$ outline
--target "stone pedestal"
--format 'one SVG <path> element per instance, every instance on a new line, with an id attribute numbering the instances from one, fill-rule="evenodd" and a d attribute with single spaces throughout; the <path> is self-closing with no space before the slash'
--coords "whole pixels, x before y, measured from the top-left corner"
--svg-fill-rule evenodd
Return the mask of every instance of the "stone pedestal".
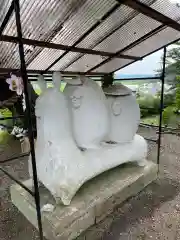
<path id="1" fill-rule="evenodd" d="M 145 167 L 138 167 L 132 164 L 126 164 L 104 173 L 88 182 L 81 188 L 73 199 L 70 206 L 57 205 L 52 212 L 42 212 L 42 219 L 44 234 L 45 237 L 50 240 L 69 240 L 77 238 L 79 236 L 86 230 L 100 221 L 113 211 L 114 208 L 130 197 L 137 194 L 140 191 L 146 186 L 157 178 L 157 165 L 149 161 Z M 13 203 L 32 224 L 37 228 L 36 210 L 33 197 L 18 185 L 13 185 L 11 188 L 11 198 Z M 41 187 L 40 188 L 41 205 L 50 203 L 55 205 L 53 198 L 45 188 Z M 31 181 L 23 182 L 27 187 L 31 188 Z"/>

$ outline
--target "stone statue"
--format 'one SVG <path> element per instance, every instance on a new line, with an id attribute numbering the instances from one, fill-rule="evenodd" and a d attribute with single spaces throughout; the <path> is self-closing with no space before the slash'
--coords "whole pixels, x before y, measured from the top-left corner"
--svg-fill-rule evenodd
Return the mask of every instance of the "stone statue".
<path id="1" fill-rule="evenodd" d="M 144 165 L 147 154 L 147 145 L 144 139 L 140 136 L 135 134 L 135 127 L 131 127 L 134 129 L 133 137 L 129 134 L 127 139 L 124 135 L 119 142 L 116 135 L 113 134 L 114 130 L 112 126 L 111 110 L 108 106 L 109 99 L 106 98 L 102 89 L 94 82 L 82 76 L 72 87 L 68 83 L 65 93 L 60 92 L 60 84 L 61 78 L 60 73 L 53 73 L 54 88 L 46 88 L 41 75 L 41 83 L 43 91 L 36 102 L 37 132 L 37 138 L 35 151 L 38 177 L 39 181 L 51 192 L 57 202 L 61 201 L 65 205 L 69 205 L 73 197 L 81 186 L 87 181 L 102 173 L 123 163 L 130 162 L 138 162 L 139 165 Z M 120 119 L 119 108 L 119 103 L 112 108 L 115 115 Z M 120 120 L 123 128 L 127 123 Z M 119 127 L 118 132 L 121 133 Z M 108 142 L 107 139 L 113 143 Z"/>

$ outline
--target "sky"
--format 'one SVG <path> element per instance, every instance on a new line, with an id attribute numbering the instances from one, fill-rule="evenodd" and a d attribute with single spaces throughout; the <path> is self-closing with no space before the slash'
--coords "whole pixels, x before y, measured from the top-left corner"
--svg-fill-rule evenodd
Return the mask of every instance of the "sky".
<path id="1" fill-rule="evenodd" d="M 161 68 L 160 60 L 162 55 L 163 55 L 163 50 L 161 50 L 145 58 L 141 61 L 136 62 L 131 65 L 126 67 L 123 69 L 119 71 L 117 71 L 117 73 L 126 74 L 145 74 L 149 75 L 155 74 L 157 69 Z"/>
<path id="2" fill-rule="evenodd" d="M 161 58 L 163 55 L 163 49 L 160 50 L 150 55 L 142 60 L 136 62 L 124 68 L 119 71 L 117 71 L 117 73 L 126 74 L 133 74 L 152 75 L 156 74 L 156 70 L 162 68 L 161 62 Z M 170 49 L 176 48 L 176 45 L 172 44 L 167 47 L 167 51 L 172 50 Z"/>

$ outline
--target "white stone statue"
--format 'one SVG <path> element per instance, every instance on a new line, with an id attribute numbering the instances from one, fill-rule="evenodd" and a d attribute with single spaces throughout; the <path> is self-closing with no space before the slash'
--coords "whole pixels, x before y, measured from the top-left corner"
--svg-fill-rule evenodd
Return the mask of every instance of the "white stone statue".
<path id="1" fill-rule="evenodd" d="M 90 116 L 94 114 L 101 114 L 100 105 L 108 106 L 104 103 L 105 97 L 101 88 L 95 90 L 95 84 L 93 84 L 86 79 L 83 80 L 83 85 L 75 85 L 79 87 L 73 87 L 72 95 L 70 96 L 72 106 L 67 97 L 67 91 L 66 94 L 59 91 L 61 77 L 59 73 L 53 73 L 53 79 L 55 87 L 47 89 L 45 87 L 45 81 L 43 87 L 44 91 L 37 100 L 36 105 L 37 129 L 37 138 L 35 151 L 38 177 L 39 181 L 52 193 L 57 202 L 61 201 L 64 205 L 69 205 L 73 197 L 81 186 L 87 181 L 102 173 L 123 163 L 130 162 L 138 162 L 140 166 L 144 164 L 147 154 L 147 145 L 144 139 L 140 135 L 135 135 L 132 140 L 126 143 L 120 143 L 112 144 L 106 143 L 103 139 L 109 131 L 105 126 L 109 127 L 110 123 L 107 116 L 108 108 L 103 110 L 108 119 L 103 122 L 100 116 Z M 90 101 L 90 92 L 95 100 L 97 107 L 92 108 Z M 86 139 L 82 134 L 81 129 L 78 125 L 78 119 L 86 134 L 89 134 Z M 102 122 L 103 127 L 92 124 L 92 119 L 97 120 L 99 124 Z M 74 114 L 73 123 L 76 130 L 72 131 L 72 114 Z M 74 101 L 73 95 L 80 97 L 80 101 Z M 88 126 L 90 126 L 92 135 L 89 133 Z M 87 120 L 84 126 L 82 119 Z M 82 151 L 79 147 L 87 148 Z M 86 112 L 88 117 L 83 118 Z M 80 89 L 80 95 L 76 95 Z M 88 97 L 87 101 L 85 93 Z M 98 113 L 97 108 L 100 112 Z M 88 108 L 90 109 L 88 113 Z M 80 134 L 78 135 L 78 130 Z"/>

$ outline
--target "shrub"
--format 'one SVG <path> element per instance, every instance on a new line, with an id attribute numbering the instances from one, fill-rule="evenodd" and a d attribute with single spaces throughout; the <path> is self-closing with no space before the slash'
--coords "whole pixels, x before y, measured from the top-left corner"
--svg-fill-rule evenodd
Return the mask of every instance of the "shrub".
<path id="1" fill-rule="evenodd" d="M 2 145 L 3 143 L 3 145 L 7 143 L 9 141 L 10 137 L 10 136 L 7 130 L 1 130 L 0 128 L 0 145 Z"/>
<path id="2" fill-rule="evenodd" d="M 164 107 L 167 107 L 174 104 L 175 102 L 175 94 L 171 94 L 173 93 L 169 94 L 165 94 L 164 97 Z"/>
<path id="3" fill-rule="evenodd" d="M 141 117 L 145 117 L 155 115 L 159 113 L 159 106 L 160 102 L 159 98 L 154 97 L 150 96 L 146 96 L 148 97 L 140 98 L 138 101 L 141 111 Z"/>
<path id="4" fill-rule="evenodd" d="M 12 117 L 12 113 L 7 109 L 0 109 L 0 117 L 4 118 L 5 117 Z M 13 125 L 13 120 L 11 119 L 7 119 L 9 120 L 0 120 L 0 124 L 7 125 L 5 126 L 12 127 Z"/>
<path id="5" fill-rule="evenodd" d="M 141 111 L 141 117 L 146 117 L 159 114 L 160 106 L 160 96 L 153 97 L 148 95 L 149 96 L 142 97 L 144 98 L 139 98 L 138 101 Z M 175 95 L 173 94 L 165 94 L 164 97 L 164 108 L 165 108 L 171 105 L 172 106 L 175 102 Z"/>
<path id="6" fill-rule="evenodd" d="M 165 108 L 163 112 L 163 121 L 164 125 L 168 126 L 170 123 L 172 119 L 176 118 L 175 113 L 176 108 L 173 106 L 169 106 Z"/>
<path id="7" fill-rule="evenodd" d="M 177 110 L 180 110 L 180 78 L 178 75 L 177 80 L 176 94 L 176 106 Z"/>

